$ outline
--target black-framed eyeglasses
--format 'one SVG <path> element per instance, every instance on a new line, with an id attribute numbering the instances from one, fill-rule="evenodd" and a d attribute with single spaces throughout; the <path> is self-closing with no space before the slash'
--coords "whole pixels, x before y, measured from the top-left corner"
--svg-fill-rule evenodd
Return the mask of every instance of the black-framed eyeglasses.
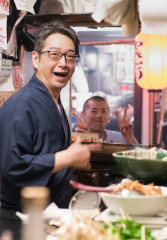
<path id="1" fill-rule="evenodd" d="M 77 62 L 79 57 L 80 56 L 75 54 L 69 53 L 62 53 L 58 51 L 39 51 L 37 52 L 41 54 L 45 53 L 48 53 L 49 58 L 51 58 L 53 60 L 59 60 L 63 57 L 61 56 L 64 56 L 66 61 L 69 62 Z"/>

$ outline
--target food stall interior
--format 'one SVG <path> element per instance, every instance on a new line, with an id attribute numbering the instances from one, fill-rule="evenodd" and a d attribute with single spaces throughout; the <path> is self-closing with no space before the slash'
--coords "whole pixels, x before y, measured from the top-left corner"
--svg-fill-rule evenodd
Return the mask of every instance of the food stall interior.
<path id="1" fill-rule="evenodd" d="M 143 126 L 142 119 L 143 94 L 142 89 L 136 84 L 134 74 L 134 42 L 135 40 L 133 36 L 126 37 L 122 36 L 120 27 L 113 27 L 109 24 L 103 21 L 100 24 L 94 21 L 89 13 L 78 14 L 74 13 L 71 14 L 39 13 L 41 1 L 37 0 L 34 6 L 35 15 L 27 14 L 17 29 L 18 49 L 19 50 L 18 59 L 13 59 L 16 65 L 21 62 L 20 59 L 21 46 L 24 46 L 24 55 L 25 67 L 24 71 L 25 79 L 25 84 L 32 70 L 30 59 L 30 55 L 33 48 L 35 32 L 37 31 L 39 25 L 44 22 L 58 18 L 63 21 L 74 27 L 78 34 L 81 42 L 80 51 L 81 59 L 78 64 L 78 68 L 83 74 L 82 82 L 86 79 L 84 91 L 79 88 L 73 78 L 68 86 L 63 98 L 64 100 L 63 104 L 64 104 L 72 130 L 73 124 L 73 119 L 71 113 L 74 110 L 79 113 L 84 100 L 90 96 L 90 93 L 105 94 L 111 104 L 110 109 L 114 109 L 114 102 L 127 94 L 133 94 L 134 108 L 134 117 L 133 128 L 134 134 L 140 144 L 140 147 L 152 145 L 156 144 L 156 127 L 159 112 L 154 112 L 153 133 L 151 141 L 145 142 L 143 144 L 142 131 Z M 115 165 L 112 155 L 113 151 L 119 151 L 120 145 L 109 144 L 102 143 L 103 147 L 102 153 L 92 154 L 91 158 L 92 164 L 92 169 L 89 173 L 80 172 L 76 172 L 76 178 L 81 182 L 94 185 L 105 186 L 113 182 L 119 182 L 123 177 L 118 171 Z M 8 31 L 10 32 L 18 16 L 18 12 L 13 1 L 11 1 L 12 14 L 8 16 Z M 122 146 L 125 150 L 134 148 L 135 146 L 126 145 Z M 94 62 L 89 61 L 89 55 L 91 59 L 95 57 Z M 127 64 L 127 57 L 132 64 Z M 101 61 L 105 58 L 107 61 Z M 150 93 L 149 98 L 153 96 Z"/>
<path id="2" fill-rule="evenodd" d="M 26 15 L 17 29 L 18 51 L 18 57 L 13 59 L 13 67 L 14 71 L 19 72 L 24 75 L 24 84 L 26 84 L 30 76 L 33 72 L 33 68 L 31 64 L 31 52 L 33 48 L 35 34 L 39 26 L 43 23 L 50 20 L 59 19 L 74 27 L 78 34 L 81 42 L 80 51 L 81 58 L 77 67 L 80 74 L 82 71 L 82 86 L 85 86 L 84 91 L 75 83 L 75 79 L 72 79 L 62 94 L 62 98 L 72 131 L 75 125 L 71 112 L 74 111 L 79 114 L 83 103 L 92 93 L 107 95 L 110 106 L 110 110 L 115 108 L 113 102 L 115 102 L 127 94 L 133 94 L 134 113 L 133 132 L 139 143 L 135 145 L 128 144 L 106 143 L 102 143 L 102 151 L 91 153 L 91 170 L 87 172 L 83 171 L 75 171 L 74 176 L 74 180 L 88 185 L 105 187 L 112 184 L 118 183 L 126 177 L 119 169 L 113 157 L 113 153 L 129 150 L 142 149 L 148 149 L 157 147 L 157 131 L 160 114 L 160 108 L 162 92 L 148 92 L 141 89 L 136 83 L 134 73 L 134 56 L 135 40 L 134 36 L 123 37 L 121 33 L 121 28 L 114 27 L 103 21 L 99 24 L 93 20 L 90 13 L 69 13 L 71 14 L 59 13 L 47 12 L 39 13 L 42 0 L 37 0 L 34 6 L 35 15 L 29 14 Z M 19 11 L 15 8 L 14 0 L 10 0 L 10 5 L 12 10 L 8 18 L 8 28 L 9 36 L 18 17 Z M 111 213 L 106 212 L 103 218 L 113 217 Z M 0 106 L 5 101 L 1 92 Z M 127 65 L 127 58 L 132 63 Z M 167 186 L 167 182 L 163 182 L 163 186 Z M 166 224 L 166 214 L 165 219 L 162 224 Z M 15 90 L 20 87 L 16 85 Z M 147 134 L 146 138 L 142 134 Z M 150 225 L 151 220 L 147 220 Z M 107 59 L 106 62 L 101 60 Z M 154 203 L 153 209 L 156 207 Z M 51 229 L 53 233 L 53 226 Z M 83 144 L 89 144 L 88 142 Z M 91 61 L 89 59 L 90 55 Z M 136 205 L 134 204 L 136 210 Z"/>

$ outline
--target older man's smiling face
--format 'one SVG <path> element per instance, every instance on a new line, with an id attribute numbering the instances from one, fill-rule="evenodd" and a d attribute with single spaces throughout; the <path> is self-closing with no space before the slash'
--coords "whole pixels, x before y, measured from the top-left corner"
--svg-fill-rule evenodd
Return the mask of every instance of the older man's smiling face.
<path id="1" fill-rule="evenodd" d="M 59 92 L 68 82 L 74 72 L 76 63 L 72 62 L 67 62 L 65 58 L 65 56 L 62 56 L 60 60 L 54 60 L 50 58 L 48 53 L 38 54 L 38 53 L 34 51 L 32 56 L 33 60 L 33 64 L 36 69 L 36 75 L 46 86 L 50 92 L 58 91 Z M 59 33 L 55 33 L 55 34 L 50 35 L 45 41 L 42 51 L 56 51 L 67 54 L 67 53 L 74 54 L 75 54 L 75 49 L 74 42 L 67 36 Z"/>

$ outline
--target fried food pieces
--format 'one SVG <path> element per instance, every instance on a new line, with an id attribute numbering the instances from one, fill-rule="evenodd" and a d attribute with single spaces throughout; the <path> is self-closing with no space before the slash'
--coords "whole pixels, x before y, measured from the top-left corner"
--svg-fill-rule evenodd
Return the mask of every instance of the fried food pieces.
<path id="1" fill-rule="evenodd" d="M 113 188 L 113 193 L 115 193 L 119 191 L 122 191 L 123 189 L 134 190 L 139 192 L 144 195 L 155 196 L 159 195 L 163 195 L 161 188 L 157 186 L 156 185 L 155 187 L 153 183 L 151 183 L 147 185 L 145 185 L 141 183 L 137 180 L 133 181 L 121 182 L 117 187 Z"/>

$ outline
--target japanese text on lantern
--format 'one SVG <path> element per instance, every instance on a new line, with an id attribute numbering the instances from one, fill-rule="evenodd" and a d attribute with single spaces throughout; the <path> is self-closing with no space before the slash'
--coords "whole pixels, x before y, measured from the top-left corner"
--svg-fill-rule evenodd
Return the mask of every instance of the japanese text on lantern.
<path id="1" fill-rule="evenodd" d="M 0 0 L 0 13 L 8 15 L 9 13 L 9 0 Z"/>
<path id="2" fill-rule="evenodd" d="M 143 77 L 143 57 L 142 50 L 143 42 L 141 41 L 137 41 L 135 47 L 135 68 L 136 80 L 141 80 Z"/>

